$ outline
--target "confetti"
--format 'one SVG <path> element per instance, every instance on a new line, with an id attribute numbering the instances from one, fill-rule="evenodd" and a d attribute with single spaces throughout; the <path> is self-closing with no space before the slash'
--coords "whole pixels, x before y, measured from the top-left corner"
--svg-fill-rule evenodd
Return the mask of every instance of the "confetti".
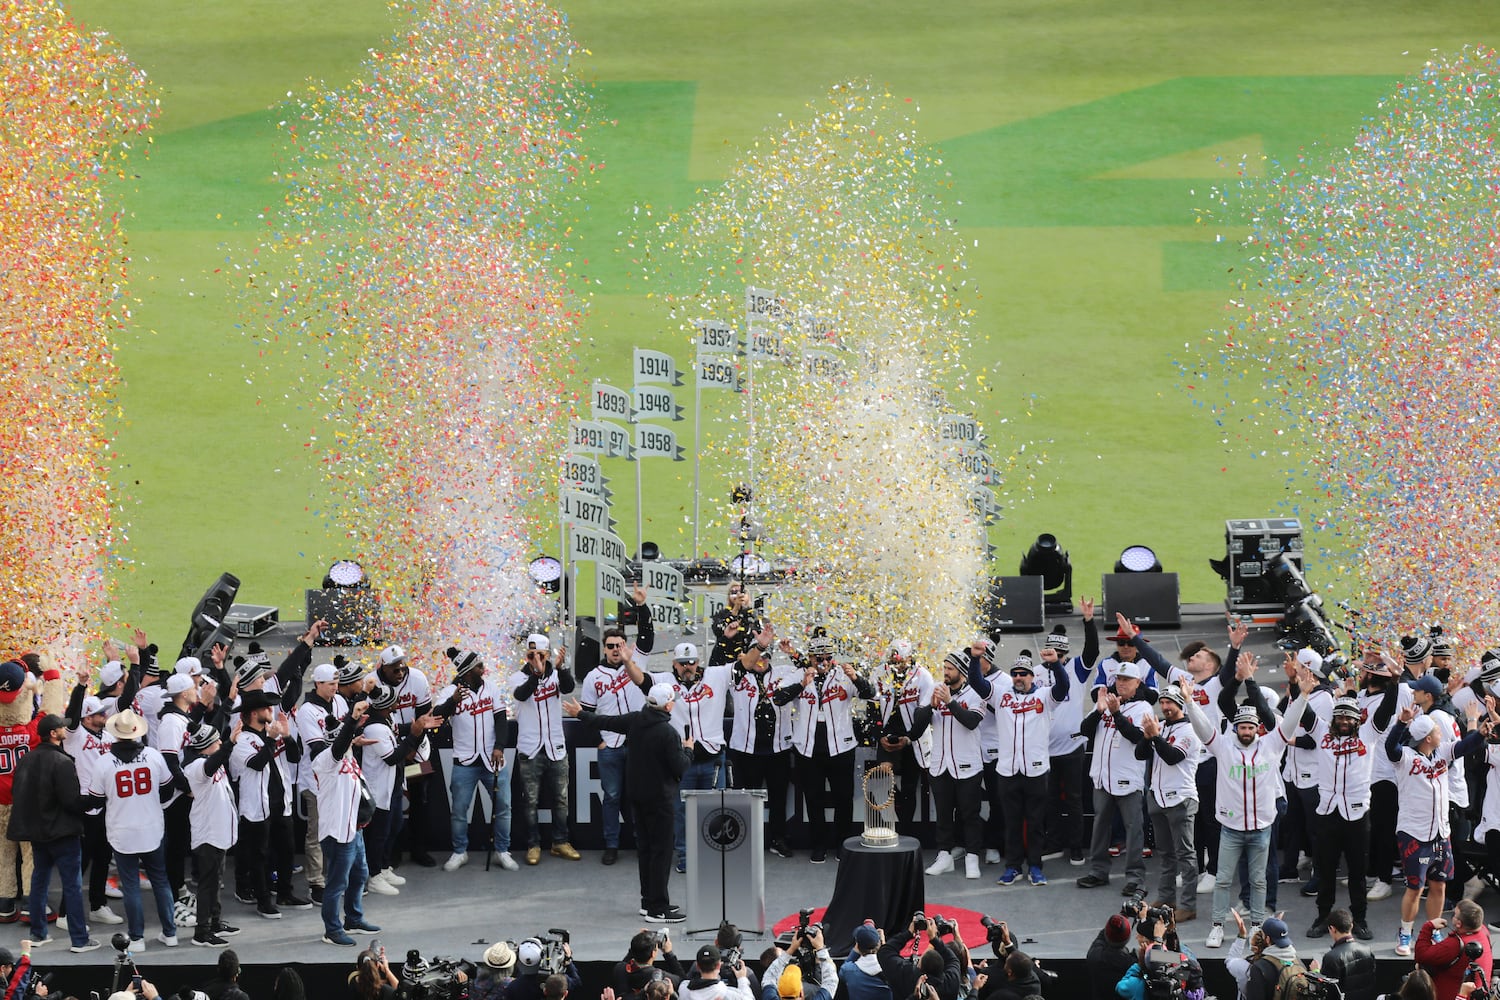
<path id="1" fill-rule="evenodd" d="M 0 0 L 0 177 L 0 428 L 0 609 L 0 651 L 9 656 L 28 649 L 49 650 L 64 667 L 85 667 L 109 617 L 108 563 L 125 530 L 114 522 L 108 468 L 116 375 L 113 341 L 131 322 L 124 286 L 129 256 L 110 186 L 130 170 L 129 157 L 141 149 L 157 108 L 144 76 L 106 35 L 86 31 L 49 0 Z"/>

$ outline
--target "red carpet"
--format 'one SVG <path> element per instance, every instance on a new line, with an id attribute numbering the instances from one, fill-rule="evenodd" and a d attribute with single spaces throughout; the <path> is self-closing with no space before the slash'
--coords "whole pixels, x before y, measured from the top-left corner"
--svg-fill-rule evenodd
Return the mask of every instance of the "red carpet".
<path id="1" fill-rule="evenodd" d="M 975 958 L 990 957 L 987 945 L 987 932 L 979 920 L 983 915 L 979 912 L 929 901 L 926 912 L 930 918 L 937 914 L 957 923 L 960 935 L 972 952 L 983 952 Z M 799 916 L 794 912 L 775 922 L 773 929 L 775 936 L 789 934 L 797 927 Z M 811 919 L 815 922 L 821 921 L 826 908 L 815 908 Z M 888 936 L 904 928 L 886 928 Z"/>

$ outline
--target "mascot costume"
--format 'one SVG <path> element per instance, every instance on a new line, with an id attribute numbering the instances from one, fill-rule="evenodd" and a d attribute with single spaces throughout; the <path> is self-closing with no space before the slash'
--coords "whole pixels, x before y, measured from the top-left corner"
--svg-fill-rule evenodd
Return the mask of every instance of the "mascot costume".
<path id="1" fill-rule="evenodd" d="M 31 843 L 13 841 L 2 835 L 8 827 L 12 804 L 12 780 L 15 766 L 22 756 L 39 746 L 38 724 L 44 714 L 62 714 L 66 706 L 66 685 L 50 655 L 28 653 L 23 657 L 0 664 L 0 922 L 13 922 L 18 919 L 21 899 L 28 894 L 32 875 Z M 21 884 L 17 882 L 17 855 L 21 860 Z"/>

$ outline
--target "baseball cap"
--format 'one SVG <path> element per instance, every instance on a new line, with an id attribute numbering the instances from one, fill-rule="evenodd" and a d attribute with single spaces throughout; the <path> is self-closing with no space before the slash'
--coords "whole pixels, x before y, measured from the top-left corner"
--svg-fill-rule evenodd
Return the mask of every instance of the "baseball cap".
<path id="1" fill-rule="evenodd" d="M 861 952 L 869 952 L 879 947 L 880 937 L 877 929 L 867 924 L 862 924 L 854 929 L 854 943 Z"/>
<path id="2" fill-rule="evenodd" d="M 533 633 L 527 636 L 526 642 L 528 649 L 532 649 L 540 651 L 546 651 L 550 650 L 550 640 L 545 634 L 537 633 Z"/>
<path id="3" fill-rule="evenodd" d="M 721 954 L 718 948 L 712 944 L 706 944 L 699 948 L 696 954 L 696 962 L 700 970 L 707 971 L 721 962 Z"/>
<path id="4" fill-rule="evenodd" d="M 0 704 L 9 704 L 14 702 L 20 695 L 26 681 L 27 672 L 23 664 L 14 660 L 0 663 Z"/>
<path id="5" fill-rule="evenodd" d="M 1409 724 L 1408 731 L 1411 739 L 1416 742 L 1420 742 L 1433 732 L 1437 725 L 1430 717 L 1423 715 L 1416 718 Z"/>
<path id="6" fill-rule="evenodd" d="M 899 638 L 892 641 L 888 648 L 888 656 L 893 655 L 898 655 L 905 659 L 910 659 L 912 652 L 912 644 L 910 640 L 903 638 Z"/>
<path id="7" fill-rule="evenodd" d="M 123 664 L 116 659 L 105 663 L 100 671 L 99 678 L 101 687 L 110 687 L 117 683 L 124 677 L 125 671 Z"/>
<path id="8" fill-rule="evenodd" d="M 533 939 L 528 939 L 520 943 L 516 951 L 518 964 L 520 968 L 531 970 L 538 968 L 542 957 L 540 943 Z"/>
<path id="9" fill-rule="evenodd" d="M 167 680 L 166 689 L 169 696 L 175 696 L 194 688 L 194 682 L 188 673 L 175 673 Z"/>
<path id="10" fill-rule="evenodd" d="M 193 676 L 201 675 L 203 671 L 202 662 L 198 657 L 188 656 L 179 659 L 176 663 L 173 671 L 177 674 Z"/>
<path id="11" fill-rule="evenodd" d="M 782 998 L 803 998 L 802 976 L 800 967 L 795 964 L 788 964 L 777 982 L 777 995 Z"/>
<path id="12" fill-rule="evenodd" d="M 381 651 L 379 658 L 381 665 L 388 666 L 404 660 L 407 654 L 402 646 L 392 644 Z"/>
<path id="13" fill-rule="evenodd" d="M 1302 648 L 1296 654 L 1296 661 L 1317 675 L 1324 676 L 1324 658 L 1314 650 L 1307 648 Z"/>
<path id="14" fill-rule="evenodd" d="M 1145 669 L 1143 665 L 1132 661 L 1120 665 L 1116 673 L 1116 679 L 1123 678 L 1141 680 L 1145 678 Z"/>
<path id="15" fill-rule="evenodd" d="M 38 722 L 38 734 L 44 740 L 53 731 L 60 729 L 66 729 L 68 725 L 67 720 L 61 716 L 54 714 L 47 714 Z"/>
<path id="16" fill-rule="evenodd" d="M 669 703 L 675 700 L 675 687 L 669 683 L 657 683 L 652 686 L 647 695 L 648 702 L 658 708 L 663 708 Z"/>
<path id="17" fill-rule="evenodd" d="M 1428 673 L 1417 679 L 1412 685 L 1412 690 L 1427 693 L 1434 697 L 1439 697 L 1443 692 L 1443 685 L 1435 675 Z"/>
<path id="18" fill-rule="evenodd" d="M 105 705 L 102 699 L 96 696 L 90 695 L 83 699 L 81 707 L 81 716 L 86 717 L 91 715 L 102 714 L 105 710 Z"/>
<path id="19" fill-rule="evenodd" d="M 313 683 L 324 683 L 336 681 L 339 673 L 336 668 L 330 663 L 323 663 L 315 666 L 311 675 Z"/>
<path id="20" fill-rule="evenodd" d="M 696 662 L 699 658 L 699 651 L 695 644 L 688 642 L 683 642 L 675 645 L 673 657 L 674 662 Z"/>
<path id="21" fill-rule="evenodd" d="M 1284 920 L 1272 917 L 1263 921 L 1261 929 L 1272 947 L 1290 947 L 1292 943 L 1289 936 L 1289 929 Z"/>

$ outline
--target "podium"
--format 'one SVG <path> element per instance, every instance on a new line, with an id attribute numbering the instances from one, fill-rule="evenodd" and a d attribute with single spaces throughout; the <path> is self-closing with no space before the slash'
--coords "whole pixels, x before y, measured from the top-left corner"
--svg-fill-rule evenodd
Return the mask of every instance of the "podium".
<path id="1" fill-rule="evenodd" d="M 732 922 L 745 934 L 760 936 L 766 933 L 764 870 L 764 816 L 766 791 L 758 789 L 709 789 L 680 791 L 685 804 L 685 822 L 687 829 L 687 934 L 716 933 L 722 920 Z"/>

